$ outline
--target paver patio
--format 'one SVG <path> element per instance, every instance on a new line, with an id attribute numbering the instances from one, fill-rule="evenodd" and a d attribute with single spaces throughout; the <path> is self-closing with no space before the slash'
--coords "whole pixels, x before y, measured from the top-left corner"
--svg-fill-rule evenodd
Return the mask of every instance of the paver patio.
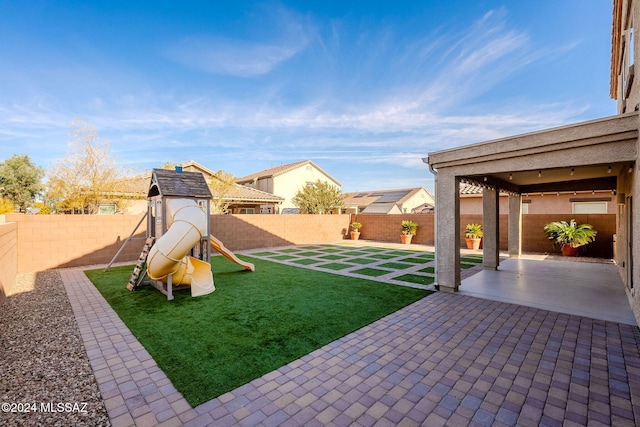
<path id="1" fill-rule="evenodd" d="M 632 426 L 640 424 L 640 332 L 638 327 L 455 294 L 436 293 L 321 348 L 304 357 L 232 391 L 192 409 L 86 277 L 81 269 L 66 269 L 61 272 L 102 395 L 114 426 L 137 425 L 217 425 L 279 425 L 454 425 L 601 425 Z"/>

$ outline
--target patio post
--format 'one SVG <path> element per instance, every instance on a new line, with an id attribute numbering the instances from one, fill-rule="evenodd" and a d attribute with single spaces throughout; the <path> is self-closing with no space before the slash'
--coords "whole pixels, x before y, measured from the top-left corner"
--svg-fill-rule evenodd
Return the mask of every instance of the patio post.
<path id="1" fill-rule="evenodd" d="M 438 177 L 436 187 L 436 198 L 437 206 L 435 211 L 436 217 L 436 227 L 437 233 L 436 237 L 437 265 L 437 285 L 440 291 L 449 292 L 454 292 L 458 291 L 460 284 L 460 219 L 459 196 L 459 178 L 445 169 L 438 172 Z"/>
<path id="2" fill-rule="evenodd" d="M 483 260 L 485 269 L 497 270 L 499 263 L 499 191 L 494 188 L 483 188 L 483 230 L 484 234 L 483 241 Z"/>
<path id="3" fill-rule="evenodd" d="M 521 232 L 522 228 L 522 211 L 521 206 L 522 198 L 521 194 L 509 194 L 508 198 L 509 202 L 508 223 L 508 252 L 510 257 L 518 258 L 521 256 L 522 246 Z"/>

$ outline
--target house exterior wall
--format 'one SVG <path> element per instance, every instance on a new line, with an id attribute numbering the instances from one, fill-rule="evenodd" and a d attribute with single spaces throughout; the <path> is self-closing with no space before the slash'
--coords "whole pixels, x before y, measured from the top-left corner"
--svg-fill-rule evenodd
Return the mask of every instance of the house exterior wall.
<path id="1" fill-rule="evenodd" d="M 308 183 L 315 183 L 317 180 L 326 181 L 340 189 L 336 183 L 319 170 L 310 164 L 307 164 L 295 169 L 274 177 L 273 182 L 273 188 L 271 193 L 286 199 L 281 205 L 279 209 L 296 208 L 292 201 L 296 194 L 300 190 Z"/>
<path id="2" fill-rule="evenodd" d="M 149 203 L 147 199 L 143 199 L 139 200 L 134 200 L 128 201 L 123 212 L 127 215 L 142 215 L 147 212 L 148 208 L 148 203 Z"/>
<path id="3" fill-rule="evenodd" d="M 250 186 L 255 189 L 273 194 L 275 194 L 274 191 L 274 182 L 273 178 L 269 177 L 268 178 L 264 178 L 257 180 L 255 184 L 251 185 Z"/>
<path id="4" fill-rule="evenodd" d="M 612 91 L 618 101 L 617 105 L 618 113 L 620 114 L 637 110 L 640 105 L 640 69 L 634 66 L 640 56 L 640 37 L 637 31 L 638 23 L 640 23 L 640 8 L 635 0 L 618 0 L 614 2 L 614 30 L 619 29 L 620 33 L 613 35 L 620 37 L 617 45 L 617 49 L 613 48 L 615 57 L 612 57 L 612 65 L 617 68 L 617 87 L 612 89 Z M 619 27 L 615 26 L 617 18 Z M 616 13 L 620 13 L 620 17 L 616 17 Z"/>
<path id="5" fill-rule="evenodd" d="M 607 214 L 615 214 L 617 210 L 616 200 L 616 196 L 610 192 L 602 193 L 596 192 L 595 194 L 587 193 L 579 193 L 575 195 L 571 193 L 562 193 L 558 195 L 555 193 L 550 193 L 543 196 L 539 194 L 530 194 L 522 197 L 523 203 L 527 205 L 528 212 L 525 214 L 545 214 L 549 213 L 566 214 L 572 214 L 574 201 L 584 202 L 589 201 L 602 202 L 606 203 Z M 482 214 L 482 199 L 481 195 L 460 195 L 460 214 Z M 500 203 L 499 208 L 502 213 L 508 212 L 508 196 L 504 193 L 500 195 Z"/>
<path id="6" fill-rule="evenodd" d="M 617 264 L 636 318 L 640 325 L 640 293 L 637 289 L 640 285 L 640 261 L 635 261 L 640 255 L 640 209 L 640 139 L 636 144 L 635 154 L 636 154 L 635 164 L 630 164 L 629 168 L 623 169 L 618 177 L 618 184 L 616 201 L 618 218 L 617 222 L 615 251 Z M 632 0 L 614 0 L 613 44 L 611 61 L 612 67 L 611 96 L 617 100 L 617 110 L 619 114 L 640 110 L 640 37 L 637 30 L 640 22 L 640 2 Z"/>
<path id="7" fill-rule="evenodd" d="M 618 176 L 617 203 L 617 219 L 616 230 L 615 259 L 628 296 L 631 302 L 635 317 L 640 325 L 640 281 L 640 173 L 639 168 L 640 156 L 635 164 Z M 640 140 L 636 151 L 640 154 Z"/>
<path id="8" fill-rule="evenodd" d="M 426 203 L 434 204 L 434 200 L 432 196 L 424 189 L 422 189 L 416 193 L 403 203 L 401 209 L 403 213 L 410 213 L 413 209 Z"/>

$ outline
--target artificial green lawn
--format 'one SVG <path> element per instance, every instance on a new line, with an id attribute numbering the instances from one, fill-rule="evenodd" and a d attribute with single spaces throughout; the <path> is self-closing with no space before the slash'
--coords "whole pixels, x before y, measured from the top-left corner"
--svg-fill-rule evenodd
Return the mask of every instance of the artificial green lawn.
<path id="1" fill-rule="evenodd" d="M 188 290 L 174 292 L 174 301 L 167 301 L 165 296 L 149 285 L 130 293 L 125 287 L 133 268 L 129 266 L 112 268 L 108 271 L 94 270 L 85 273 L 190 404 L 196 406 L 276 369 L 318 348 L 428 295 L 429 291 L 298 268 L 248 257 L 241 257 L 255 264 L 256 272 L 249 272 L 219 256 L 211 258 L 216 290 L 209 295 L 192 298 Z"/>

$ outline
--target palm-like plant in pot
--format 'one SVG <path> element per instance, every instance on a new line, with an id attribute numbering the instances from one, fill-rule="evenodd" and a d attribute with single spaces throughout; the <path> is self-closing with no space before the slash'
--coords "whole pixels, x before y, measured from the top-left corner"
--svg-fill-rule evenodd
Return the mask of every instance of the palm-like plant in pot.
<path id="1" fill-rule="evenodd" d="M 408 220 L 403 220 L 401 224 L 402 226 L 401 242 L 405 244 L 411 244 L 412 236 L 416 234 L 418 226 L 418 224 L 412 221 Z"/>
<path id="2" fill-rule="evenodd" d="M 548 239 L 560 246 L 564 256 L 577 256 L 579 247 L 594 241 L 597 233 L 590 224 L 579 224 L 573 219 L 569 221 L 558 221 L 549 223 L 544 226 L 544 231 Z"/>
<path id="3" fill-rule="evenodd" d="M 352 222 L 351 225 L 352 230 L 350 234 L 352 240 L 358 240 L 360 235 L 360 228 L 362 228 L 362 224 L 358 222 Z"/>
<path id="4" fill-rule="evenodd" d="M 483 236 L 483 229 L 481 224 L 473 223 L 471 224 L 467 224 L 465 230 L 465 236 L 466 244 L 468 249 L 479 249 L 480 243 Z"/>

